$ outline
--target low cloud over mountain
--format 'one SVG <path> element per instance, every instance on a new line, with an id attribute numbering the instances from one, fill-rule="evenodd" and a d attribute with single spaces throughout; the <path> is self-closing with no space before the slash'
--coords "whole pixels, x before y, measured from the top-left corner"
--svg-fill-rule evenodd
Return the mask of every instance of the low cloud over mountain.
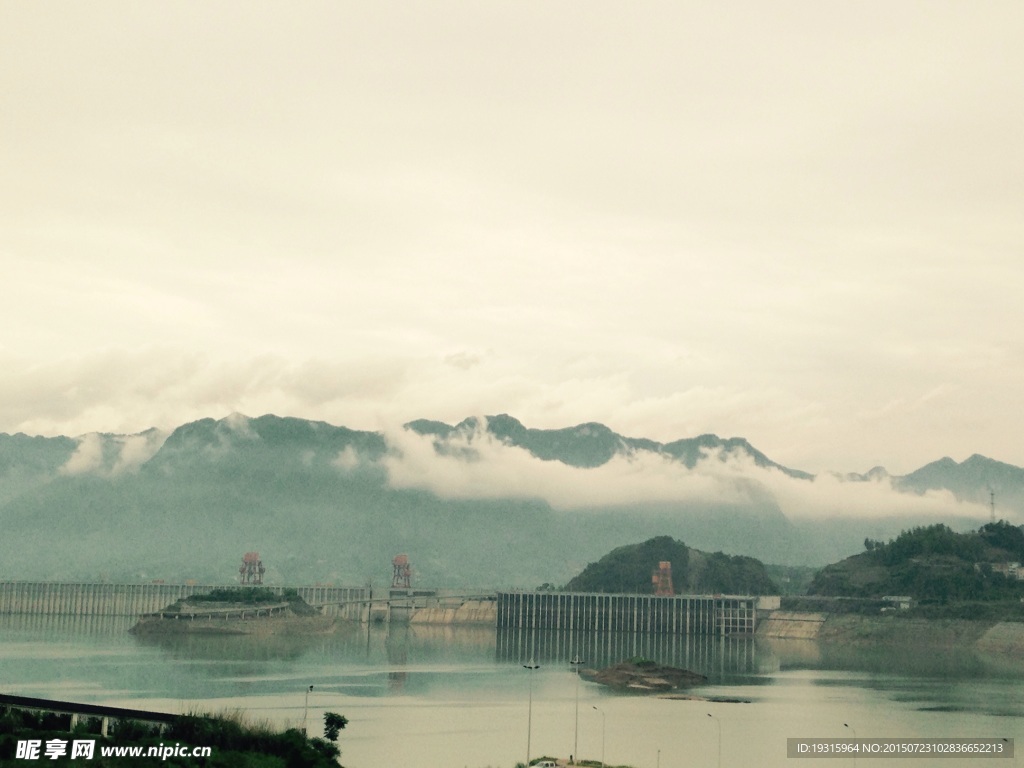
<path id="1" fill-rule="evenodd" d="M 7 531 L 0 554 L 4 578 L 142 578 L 231 580 L 242 551 L 261 550 L 277 582 L 387 580 L 390 557 L 408 551 L 424 584 L 530 586 L 544 582 L 564 583 L 590 560 L 617 546 L 665 534 L 702 549 L 754 556 L 771 563 L 825 563 L 856 552 L 864 538 L 884 539 L 911 525 L 941 521 L 963 529 L 987 521 L 990 488 L 998 495 L 1000 516 L 1018 523 L 1024 497 L 1024 470 L 977 456 L 961 464 L 946 459 L 904 477 L 891 477 L 879 467 L 864 475 L 813 475 L 775 463 L 743 439 L 705 435 L 666 443 L 622 436 L 595 422 L 558 430 L 532 430 L 508 415 L 470 418 L 455 426 L 422 420 L 385 432 L 364 432 L 301 419 L 233 416 L 191 422 L 167 434 L 152 430 L 136 435 L 91 434 L 74 439 L 0 435 L 0 517 Z"/>
<path id="2" fill-rule="evenodd" d="M 664 504 L 695 506 L 712 504 L 776 507 L 788 518 L 814 520 L 835 517 L 885 518 L 897 515 L 946 516 L 977 516 L 983 514 L 970 495 L 959 498 L 937 482 L 913 487 L 883 473 L 864 476 L 813 475 L 776 464 L 740 438 L 722 439 L 712 434 L 666 444 L 622 437 L 601 424 L 587 424 L 564 430 L 529 430 L 507 415 L 468 419 L 455 427 L 433 422 L 414 422 L 386 436 L 393 451 L 383 459 L 394 487 L 425 489 L 444 498 L 538 498 L 558 509 L 598 509 L 609 506 Z"/>

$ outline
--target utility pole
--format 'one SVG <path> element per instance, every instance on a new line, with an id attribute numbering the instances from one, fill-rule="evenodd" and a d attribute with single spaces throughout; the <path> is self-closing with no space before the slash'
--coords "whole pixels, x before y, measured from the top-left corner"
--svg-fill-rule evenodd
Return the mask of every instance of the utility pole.
<path id="1" fill-rule="evenodd" d="M 307 734 L 308 707 L 309 695 L 312 691 L 314 687 L 313 685 L 309 685 L 305 693 L 305 701 L 304 708 L 303 723 L 302 727 L 303 735 Z"/>
<path id="2" fill-rule="evenodd" d="M 530 764 L 531 737 L 532 735 L 532 695 L 533 675 L 529 674 L 529 692 L 528 715 L 528 732 L 527 745 L 526 768 L 529 768 Z M 537 664 L 531 659 L 529 663 L 521 665 L 531 673 L 541 666 Z"/>
<path id="3" fill-rule="evenodd" d="M 578 746 L 579 695 L 579 665 L 584 663 L 577 653 L 570 662 L 574 669 L 576 677 L 575 696 L 575 732 L 574 739 L 573 764 L 579 755 Z"/>

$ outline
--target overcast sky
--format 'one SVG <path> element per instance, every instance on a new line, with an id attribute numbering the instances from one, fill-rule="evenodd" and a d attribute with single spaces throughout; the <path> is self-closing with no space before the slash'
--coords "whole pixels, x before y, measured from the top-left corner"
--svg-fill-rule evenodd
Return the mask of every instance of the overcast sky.
<path id="1" fill-rule="evenodd" d="M 708 432 L 745 437 L 777 462 L 804 470 L 864 471 L 878 463 L 899 474 L 947 454 L 960 461 L 976 452 L 1024 466 L 1024 3 L 1012 1 L 551 3 L 0 2 L 0 431 L 53 435 L 169 428 L 196 418 L 273 412 L 370 430 L 417 417 L 457 421 L 468 415 L 507 412 L 534 428 L 599 421 L 626 435 L 666 441 Z"/>

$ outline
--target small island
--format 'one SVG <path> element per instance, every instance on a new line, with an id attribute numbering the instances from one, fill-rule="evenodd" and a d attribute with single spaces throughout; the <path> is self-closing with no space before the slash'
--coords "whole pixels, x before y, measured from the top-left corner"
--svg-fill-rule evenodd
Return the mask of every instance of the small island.
<path id="1" fill-rule="evenodd" d="M 129 631 L 136 634 L 208 634 L 225 635 L 304 634 L 331 631 L 335 622 L 334 617 L 324 616 L 319 609 L 308 604 L 293 590 L 285 590 L 280 593 L 262 587 L 242 587 L 214 590 L 209 593 L 182 598 L 160 611 L 143 615 Z"/>
<path id="2" fill-rule="evenodd" d="M 709 681 L 704 675 L 688 670 L 659 664 L 651 660 L 638 657 L 623 661 L 600 670 L 580 669 L 580 676 L 585 679 L 605 685 L 621 691 L 640 693 L 662 693 L 705 684 Z"/>

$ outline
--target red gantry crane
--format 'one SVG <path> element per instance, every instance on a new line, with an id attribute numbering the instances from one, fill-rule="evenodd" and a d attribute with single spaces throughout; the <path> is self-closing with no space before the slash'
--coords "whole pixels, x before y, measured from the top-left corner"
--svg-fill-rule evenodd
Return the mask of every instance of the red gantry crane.
<path id="1" fill-rule="evenodd" d="M 652 583 L 654 587 L 654 594 L 657 596 L 672 596 L 674 592 L 672 581 L 671 568 L 671 561 L 660 561 L 658 569 L 652 574 Z"/>
<path id="2" fill-rule="evenodd" d="M 393 559 L 393 574 L 392 589 L 402 588 L 407 589 L 411 588 L 411 568 L 407 554 L 398 554 Z"/>
<path id="3" fill-rule="evenodd" d="M 264 574 L 266 569 L 263 565 L 258 552 L 246 552 L 243 557 L 242 564 L 239 568 L 240 577 L 242 584 L 262 584 Z"/>

